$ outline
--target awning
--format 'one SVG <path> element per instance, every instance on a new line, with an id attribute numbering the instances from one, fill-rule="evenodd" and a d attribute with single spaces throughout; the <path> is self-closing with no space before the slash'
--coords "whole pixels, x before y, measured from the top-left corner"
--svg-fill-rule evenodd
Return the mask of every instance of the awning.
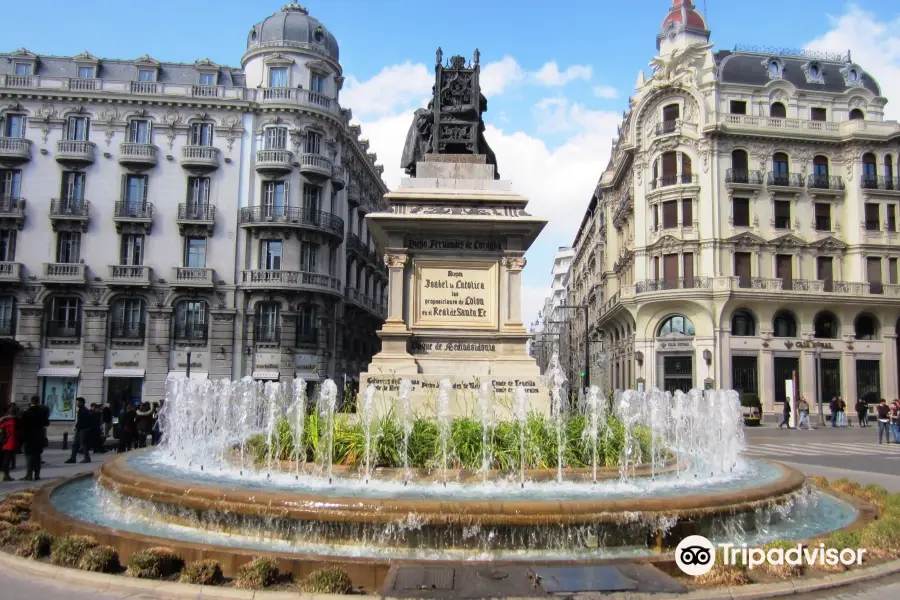
<path id="1" fill-rule="evenodd" d="M 208 379 L 208 372 L 198 371 L 192 370 L 190 376 L 191 380 L 204 380 Z M 166 377 L 186 377 L 187 374 L 186 371 L 170 371 Z"/>
<path id="2" fill-rule="evenodd" d="M 144 378 L 145 374 L 145 369 L 129 368 L 109 368 L 104 371 L 104 378 Z"/>
<path id="3" fill-rule="evenodd" d="M 278 380 L 280 377 L 280 373 L 276 371 L 254 371 L 251 376 L 253 379 L 262 380 Z"/>
<path id="4" fill-rule="evenodd" d="M 81 368 L 75 367 L 46 367 L 38 370 L 37 377 L 56 377 L 77 378 L 80 376 Z"/>
<path id="5" fill-rule="evenodd" d="M 319 374 L 307 371 L 295 371 L 295 378 L 302 379 L 306 381 L 320 381 L 321 378 Z"/>

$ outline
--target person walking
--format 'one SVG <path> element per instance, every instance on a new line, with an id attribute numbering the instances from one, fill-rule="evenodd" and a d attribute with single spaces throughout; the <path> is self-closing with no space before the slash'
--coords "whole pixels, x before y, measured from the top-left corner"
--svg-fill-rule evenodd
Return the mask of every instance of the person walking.
<path id="1" fill-rule="evenodd" d="M 800 417 L 797 426 L 797 430 L 802 430 L 805 421 L 808 430 L 812 430 L 811 422 L 809 418 L 809 404 L 805 396 L 801 394 L 798 408 Z"/>
<path id="2" fill-rule="evenodd" d="M 137 433 L 136 442 L 137 447 L 142 448 L 146 447 L 147 437 L 152 432 L 152 411 L 149 403 L 143 402 L 136 412 L 136 422 L 135 424 Z"/>
<path id="3" fill-rule="evenodd" d="M 790 423 L 791 411 L 791 402 L 790 398 L 786 398 L 784 402 L 783 409 L 783 419 L 779 426 L 780 430 L 785 424 L 789 429 L 793 429 Z"/>
<path id="4" fill-rule="evenodd" d="M 112 428 L 112 422 L 113 420 L 112 411 L 108 404 L 104 404 L 101 412 L 101 416 L 103 425 L 103 437 L 108 439 L 110 435 Z"/>
<path id="5" fill-rule="evenodd" d="M 834 396 L 829 406 L 830 410 L 830 421 L 832 427 L 837 427 L 838 402 L 837 396 Z"/>
<path id="6" fill-rule="evenodd" d="M 837 401 L 838 411 L 837 415 L 838 427 L 847 427 L 846 412 L 846 402 L 841 398 L 843 397 L 838 396 Z"/>
<path id="7" fill-rule="evenodd" d="M 92 423 L 92 417 L 90 412 L 83 397 L 78 397 L 76 400 L 76 412 L 75 433 L 72 447 L 71 456 L 65 463 L 72 464 L 76 462 L 76 457 L 79 452 L 83 452 L 84 456 L 82 463 L 90 463 L 90 435 Z"/>
<path id="8" fill-rule="evenodd" d="M 868 403 L 862 399 L 858 399 L 855 405 L 855 409 L 857 414 L 859 425 L 861 427 L 868 427 Z"/>
<path id="9" fill-rule="evenodd" d="M 889 444 L 891 440 L 890 427 L 890 408 L 887 404 L 886 399 L 882 398 L 880 404 L 876 406 L 876 417 L 878 425 L 878 436 L 879 444 L 883 443 L 883 438 L 886 438 Z"/>
<path id="10" fill-rule="evenodd" d="M 133 404 L 129 403 L 125 408 L 119 420 L 119 441 L 118 452 L 121 453 L 131 450 L 133 446 L 135 434 L 135 408 Z"/>
<path id="11" fill-rule="evenodd" d="M 891 430 L 893 434 L 893 440 L 895 444 L 900 444 L 900 400 L 895 400 L 891 406 L 890 415 Z"/>
<path id="12" fill-rule="evenodd" d="M 22 428 L 22 439 L 25 458 L 26 475 L 21 479 L 29 481 L 39 481 L 41 472 L 41 457 L 45 444 L 45 428 L 49 426 L 48 414 L 40 404 L 38 396 L 32 396 L 29 408 L 25 410 L 21 418 Z"/>
<path id="13" fill-rule="evenodd" d="M 7 410 L 7 414 L 0 419 L 0 470 L 2 470 L 2 482 L 12 481 L 10 474 L 10 470 L 12 463 L 19 441 L 17 436 L 19 427 L 17 426 L 15 412 L 13 409 L 14 405 Z"/>

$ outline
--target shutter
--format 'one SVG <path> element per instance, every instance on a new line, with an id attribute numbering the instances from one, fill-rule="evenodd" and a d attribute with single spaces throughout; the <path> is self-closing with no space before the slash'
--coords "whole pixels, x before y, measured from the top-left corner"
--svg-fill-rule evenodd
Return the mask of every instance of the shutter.
<path id="1" fill-rule="evenodd" d="M 142 183 L 142 204 L 141 206 L 142 210 L 146 209 L 148 196 L 149 180 L 148 176 L 144 175 L 141 179 Z"/>
<path id="2" fill-rule="evenodd" d="M 120 201 L 124 202 L 127 198 L 127 183 L 128 185 L 127 175 L 123 174 L 121 177 L 121 194 Z"/>
<path id="3" fill-rule="evenodd" d="M 663 256 L 663 268 L 664 272 L 663 277 L 666 282 L 674 284 L 674 283 L 678 278 L 678 262 L 679 254 L 668 254 Z"/>
<path id="4" fill-rule="evenodd" d="M 683 263 L 683 278 L 685 283 L 684 288 L 693 288 L 693 253 L 685 253 L 682 255 Z"/>

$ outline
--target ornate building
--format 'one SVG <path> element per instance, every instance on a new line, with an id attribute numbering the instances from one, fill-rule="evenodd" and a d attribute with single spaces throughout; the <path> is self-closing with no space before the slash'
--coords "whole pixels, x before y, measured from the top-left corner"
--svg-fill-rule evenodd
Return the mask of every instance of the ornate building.
<path id="1" fill-rule="evenodd" d="M 69 57 L 41 56 L 22 49 L 0 57 L 0 403 L 40 393 L 58 419 L 70 418 L 72 394 L 117 405 L 138 397 L 154 399 L 163 394 L 167 373 L 191 370 L 192 377 L 252 377 L 267 380 L 299 376 L 313 383 L 326 377 L 355 379 L 379 347 L 375 332 L 385 316 L 385 266 L 375 253 L 363 216 L 380 207 L 386 190 L 376 158 L 338 99 L 343 81 L 336 38 L 301 6 L 291 4 L 250 28 L 240 69 L 203 61 L 164 64 L 146 55 L 136 60 L 100 59 L 87 53 Z"/>
<path id="2" fill-rule="evenodd" d="M 675 0 L 659 31 L 653 76 L 640 75 L 606 169 L 601 177 L 576 240 L 570 290 L 572 302 L 588 302 L 593 334 L 605 340 L 608 377 L 616 389 L 643 384 L 668 390 L 712 386 L 759 393 L 768 411 L 785 398 L 785 383 L 797 372 L 801 391 L 809 396 L 875 399 L 898 396 L 897 333 L 900 310 L 898 209 L 900 185 L 895 165 L 900 158 L 900 124 L 882 119 L 886 101 L 873 77 L 847 55 L 744 47 L 714 52 L 705 23 L 690 0 Z"/>

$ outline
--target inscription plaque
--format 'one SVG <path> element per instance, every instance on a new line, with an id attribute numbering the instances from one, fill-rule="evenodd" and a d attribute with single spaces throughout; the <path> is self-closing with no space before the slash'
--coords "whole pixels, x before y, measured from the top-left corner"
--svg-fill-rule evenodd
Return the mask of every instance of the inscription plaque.
<path id="1" fill-rule="evenodd" d="M 496 262 L 455 261 L 457 262 L 415 260 L 415 295 L 413 327 L 452 329 L 456 328 L 479 329 L 494 329 L 498 327 L 497 301 L 498 285 L 498 270 Z"/>

